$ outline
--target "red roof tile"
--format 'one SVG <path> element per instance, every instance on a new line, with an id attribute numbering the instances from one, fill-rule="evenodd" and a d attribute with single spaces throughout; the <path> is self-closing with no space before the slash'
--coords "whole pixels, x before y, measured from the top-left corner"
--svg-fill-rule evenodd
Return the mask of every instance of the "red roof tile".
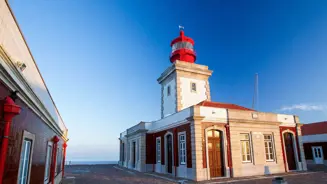
<path id="1" fill-rule="evenodd" d="M 242 110 L 251 111 L 255 111 L 255 110 L 248 108 L 244 107 L 234 104 L 222 103 L 218 102 L 204 101 L 203 101 L 198 104 L 198 105 L 203 106 L 211 107 L 222 108 L 231 109 Z"/>
<path id="2" fill-rule="evenodd" d="M 305 124 L 301 127 L 302 133 L 302 135 L 309 135 L 322 134 L 326 134 L 327 132 L 327 121 L 323 121 L 325 122 L 319 122 L 307 124 Z"/>

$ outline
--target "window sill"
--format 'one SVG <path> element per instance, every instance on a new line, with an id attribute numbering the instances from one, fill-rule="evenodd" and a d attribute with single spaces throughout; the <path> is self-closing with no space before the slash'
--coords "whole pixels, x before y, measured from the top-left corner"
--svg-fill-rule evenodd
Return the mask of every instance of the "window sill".
<path id="1" fill-rule="evenodd" d="M 247 164 L 252 163 L 252 161 L 242 161 L 242 164 Z"/>

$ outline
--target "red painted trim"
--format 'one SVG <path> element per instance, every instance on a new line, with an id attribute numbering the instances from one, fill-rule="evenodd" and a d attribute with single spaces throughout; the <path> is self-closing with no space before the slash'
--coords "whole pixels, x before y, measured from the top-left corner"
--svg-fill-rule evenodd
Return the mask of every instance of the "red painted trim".
<path id="1" fill-rule="evenodd" d="M 54 184 L 55 173 L 56 163 L 57 149 L 57 145 L 59 141 L 59 138 L 56 136 L 54 136 L 52 140 L 53 142 L 52 158 L 51 168 L 50 175 L 50 180 L 52 184 Z"/>
<path id="2" fill-rule="evenodd" d="M 186 42 L 190 42 L 193 46 L 194 44 L 194 40 L 191 38 L 184 35 L 184 31 L 182 29 L 180 32 L 180 36 L 176 38 L 173 40 L 172 41 L 170 45 L 170 46 L 174 46 L 172 45 L 178 42 L 184 41 Z"/>
<path id="3" fill-rule="evenodd" d="M 63 145 L 63 149 L 64 147 L 63 151 L 63 155 L 62 168 L 62 179 L 64 176 L 65 162 L 66 156 L 66 152 L 67 144 L 66 141 Z"/>
<path id="4" fill-rule="evenodd" d="M 294 135 L 294 138 L 293 142 L 295 139 L 296 143 L 296 147 L 297 151 L 298 154 L 297 154 L 299 162 L 301 162 L 301 154 L 300 152 L 298 139 L 297 128 L 295 127 L 280 127 L 280 133 L 282 145 L 282 149 L 284 162 L 285 172 L 287 172 L 286 164 L 286 160 L 285 151 L 284 147 L 283 134 L 282 132 L 286 130 L 288 130 L 294 133 L 295 137 Z"/>
<path id="5" fill-rule="evenodd" d="M 323 121 L 325 122 L 319 122 L 307 124 L 305 124 L 301 127 L 302 135 L 308 135 L 323 134 L 327 133 L 327 121 Z"/>
<path id="6" fill-rule="evenodd" d="M 11 98 L 7 96 L 4 101 L 3 110 L 3 119 L 5 123 L 4 127 L 4 131 L 0 150 L 0 184 L 2 184 L 3 180 L 3 176 L 6 159 L 7 155 L 8 147 L 8 140 L 10 133 L 10 127 L 13 117 L 14 117 L 19 114 L 20 114 L 20 107 L 14 103 L 14 102 Z"/>
<path id="7" fill-rule="evenodd" d="M 283 159 L 285 172 L 287 172 L 286 163 L 285 151 L 284 146 L 283 135 L 282 131 L 284 130 L 283 127 L 280 127 L 280 137 L 281 141 L 282 151 Z"/>

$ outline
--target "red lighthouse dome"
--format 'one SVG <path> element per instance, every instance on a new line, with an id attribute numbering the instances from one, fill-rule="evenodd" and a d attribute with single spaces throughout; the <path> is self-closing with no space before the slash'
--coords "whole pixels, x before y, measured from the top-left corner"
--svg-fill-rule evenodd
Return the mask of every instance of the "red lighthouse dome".
<path id="1" fill-rule="evenodd" d="M 194 43 L 193 39 L 184 35 L 184 31 L 182 30 L 180 30 L 180 36 L 174 39 L 171 43 L 172 51 L 170 56 L 170 60 L 172 64 L 173 63 L 177 60 L 179 60 L 187 62 L 194 63 L 196 59 L 196 54 L 194 50 Z"/>

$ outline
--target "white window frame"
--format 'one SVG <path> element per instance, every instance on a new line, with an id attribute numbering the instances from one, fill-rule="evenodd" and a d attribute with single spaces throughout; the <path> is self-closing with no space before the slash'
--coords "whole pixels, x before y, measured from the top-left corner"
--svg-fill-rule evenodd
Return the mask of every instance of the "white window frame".
<path id="1" fill-rule="evenodd" d="M 49 178 L 50 180 L 51 168 L 52 159 L 53 147 L 53 143 L 52 141 L 48 141 L 47 145 L 46 154 L 46 158 L 44 178 L 44 183 L 48 183 L 50 182 Z M 49 156 L 48 154 L 48 150 L 50 146 L 51 148 L 51 150 Z M 48 178 L 46 178 L 47 166 L 48 168 Z M 49 163 L 47 162 L 48 160 L 49 157 Z"/>
<path id="2" fill-rule="evenodd" d="M 249 139 L 248 137 L 248 140 L 242 139 L 240 137 L 240 143 L 241 145 L 240 144 L 241 150 L 241 157 L 242 163 L 252 163 L 253 159 L 252 156 L 253 158 L 252 149 L 252 145 L 251 134 L 249 133 L 240 133 L 240 135 L 245 134 L 243 135 L 248 135 Z M 243 146 L 242 142 L 247 142 L 247 141 L 249 142 L 250 158 L 250 160 L 243 160 L 243 155 L 242 150 L 243 152 Z"/>
<path id="3" fill-rule="evenodd" d="M 61 155 L 62 159 L 61 160 L 60 171 L 64 170 L 63 169 L 64 161 L 63 163 L 64 159 L 64 148 L 62 148 L 62 152 Z"/>
<path id="4" fill-rule="evenodd" d="M 190 91 L 194 93 L 198 92 L 197 91 L 197 83 L 195 82 L 190 82 Z M 193 88 L 193 83 L 195 86 L 195 91 Z"/>
<path id="5" fill-rule="evenodd" d="M 156 140 L 156 161 L 157 163 L 161 163 L 161 151 L 162 153 L 161 146 L 161 137 L 157 137 Z M 159 147 L 158 144 L 158 140 L 159 142 Z"/>
<path id="6" fill-rule="evenodd" d="M 29 158 L 28 172 L 26 178 L 27 176 L 26 183 L 26 184 L 30 183 L 30 177 L 32 162 L 34 146 L 35 139 L 35 135 L 29 132 L 24 130 L 23 132 L 23 136 L 21 142 L 20 157 L 21 157 L 21 153 L 24 145 L 23 145 L 25 140 L 27 140 L 31 141 L 30 153 Z M 21 163 L 21 158 L 19 160 L 19 167 L 18 171 L 17 184 L 22 184 L 21 183 L 19 183 L 20 177 L 21 168 L 22 170 L 21 166 L 22 162 Z"/>
<path id="7" fill-rule="evenodd" d="M 140 160 L 140 141 L 141 140 L 137 139 L 137 158 L 136 158 L 139 163 Z"/>
<path id="8" fill-rule="evenodd" d="M 178 147 L 179 163 L 181 165 L 186 165 L 187 159 L 187 155 L 186 140 L 186 133 L 184 130 L 183 132 L 179 132 L 178 135 Z M 181 142 L 181 136 L 184 136 L 184 138 L 183 142 Z M 184 149 L 181 147 L 181 143 L 184 143 Z M 184 157 L 184 161 L 182 161 L 182 159 L 180 158 Z M 184 151 L 184 155 L 182 155 L 183 151 Z"/>
<path id="9" fill-rule="evenodd" d="M 266 161 L 269 162 L 274 162 L 276 158 L 275 157 L 275 151 L 274 142 L 274 138 L 273 134 L 272 134 L 266 133 L 268 134 L 263 134 L 264 141 L 265 157 Z M 270 153 L 269 149 L 268 147 L 268 151 L 269 153 L 266 152 L 266 142 L 271 142 L 272 149 L 272 153 Z M 271 159 L 267 159 L 267 154 L 273 154 L 272 155 L 273 158 Z M 270 140 L 266 140 L 264 136 L 271 136 L 271 139 Z"/>

